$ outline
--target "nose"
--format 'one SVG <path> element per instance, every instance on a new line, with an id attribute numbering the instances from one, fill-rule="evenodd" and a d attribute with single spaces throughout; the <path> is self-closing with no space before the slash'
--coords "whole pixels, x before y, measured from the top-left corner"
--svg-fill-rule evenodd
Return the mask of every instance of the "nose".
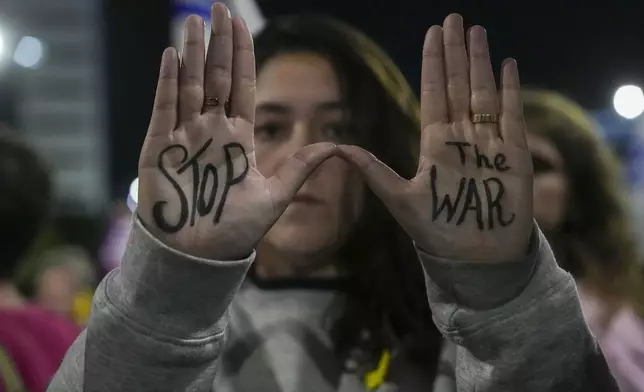
<path id="1" fill-rule="evenodd" d="M 291 156 L 303 147 L 312 144 L 326 141 L 321 133 L 308 121 L 299 121 L 294 123 L 285 147 L 285 153 L 282 159 L 285 159 Z M 312 179 L 316 177 L 318 170 L 316 170 L 308 179 Z"/>
<path id="2" fill-rule="evenodd" d="M 299 121 L 294 124 L 293 129 L 291 133 L 291 144 L 298 149 L 307 145 L 323 141 L 318 132 L 315 131 L 315 130 L 308 121 Z"/>
<path id="3" fill-rule="evenodd" d="M 287 158 L 303 147 L 307 146 L 307 145 L 323 141 L 320 136 L 315 131 L 313 127 L 306 121 L 298 121 L 293 124 L 288 136 L 287 140 L 284 140 L 282 151 L 284 158 Z"/>
<path id="4" fill-rule="evenodd" d="M 285 162 L 289 158 L 299 150 L 307 145 L 323 141 L 320 134 L 315 129 L 310 122 L 303 119 L 292 123 L 286 133 L 286 137 L 282 137 L 279 141 L 271 146 L 270 149 L 263 151 L 261 155 L 258 155 L 258 163 L 260 171 L 265 175 L 269 175 Z"/>

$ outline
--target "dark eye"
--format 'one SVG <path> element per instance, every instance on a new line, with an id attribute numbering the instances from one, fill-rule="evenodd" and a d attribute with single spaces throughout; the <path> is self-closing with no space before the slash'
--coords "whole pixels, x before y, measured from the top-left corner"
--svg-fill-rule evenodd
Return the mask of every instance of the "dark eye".
<path id="1" fill-rule="evenodd" d="M 277 122 L 268 122 L 266 123 L 260 124 L 255 127 L 255 136 L 259 138 L 266 139 L 273 139 L 279 136 L 284 129 L 284 125 Z"/>
<path id="2" fill-rule="evenodd" d="M 332 122 L 324 125 L 323 130 L 324 135 L 331 140 L 336 141 L 349 141 L 352 137 L 351 127 L 347 123 L 343 122 Z"/>
<path id="3" fill-rule="evenodd" d="M 556 167 L 551 163 L 547 160 L 541 157 L 534 155 L 532 157 L 533 165 L 533 169 L 535 174 L 551 172 L 556 170 Z"/>

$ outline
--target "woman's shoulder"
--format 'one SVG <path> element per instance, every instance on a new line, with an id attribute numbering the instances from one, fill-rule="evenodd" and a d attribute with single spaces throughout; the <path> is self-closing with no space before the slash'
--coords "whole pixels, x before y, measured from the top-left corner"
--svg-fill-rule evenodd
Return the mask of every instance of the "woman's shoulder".
<path id="1" fill-rule="evenodd" d="M 614 318 L 616 311 L 621 306 L 619 301 L 612 303 L 607 301 L 590 288 L 578 282 L 577 287 L 578 296 L 584 318 L 592 333 L 599 341 L 603 341 L 605 335 L 610 327 L 611 323 Z"/>
<path id="2" fill-rule="evenodd" d="M 614 316 L 609 327 L 600 343 L 601 348 L 604 354 L 613 374 L 617 381 L 622 391 L 643 391 L 642 387 L 644 384 L 644 364 L 642 360 L 644 357 L 644 320 L 629 306 L 625 306 L 618 311 Z"/>
<path id="3" fill-rule="evenodd" d="M 613 317 L 605 337 L 605 345 L 609 346 L 621 343 L 626 347 L 640 351 L 644 353 L 644 319 L 637 314 L 631 306 L 625 306 L 616 313 Z"/>

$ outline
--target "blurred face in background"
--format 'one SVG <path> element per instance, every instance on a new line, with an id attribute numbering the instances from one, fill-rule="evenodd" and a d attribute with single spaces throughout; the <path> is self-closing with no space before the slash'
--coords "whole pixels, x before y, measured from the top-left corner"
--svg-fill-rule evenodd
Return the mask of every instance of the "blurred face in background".
<path id="1" fill-rule="evenodd" d="M 351 143 L 348 124 L 349 114 L 343 105 L 339 81 L 330 63 L 319 55 L 308 53 L 281 54 L 267 61 L 258 73 L 257 88 L 255 139 L 256 154 L 259 171 L 266 176 L 272 175 L 282 163 L 300 148 L 313 143 L 322 142 Z M 357 172 L 342 159 L 335 157 L 324 162 L 309 178 L 281 217 L 264 238 L 259 251 L 270 249 L 277 252 L 312 257 L 333 254 L 345 240 L 361 214 L 363 207 L 364 186 Z"/>
<path id="2" fill-rule="evenodd" d="M 43 272 L 37 286 L 36 299 L 39 305 L 48 310 L 66 316 L 70 316 L 73 311 L 74 300 L 76 293 L 74 279 L 67 269 L 60 267 L 50 268 Z"/>
<path id="3" fill-rule="evenodd" d="M 40 261 L 42 270 L 36 276 L 36 299 L 38 304 L 46 309 L 81 322 L 89 314 L 88 297 L 92 293 L 96 278 L 96 273 L 94 262 L 84 249 L 71 245 L 64 245 L 51 249 L 42 255 Z"/>
<path id="4" fill-rule="evenodd" d="M 563 158 L 553 143 L 547 139 L 535 133 L 528 133 L 528 145 L 532 155 L 534 171 L 534 210 L 535 218 L 542 229 L 547 230 L 553 230 L 557 229 L 564 219 L 568 195 L 568 188 L 569 184 L 564 169 L 564 165 Z"/>

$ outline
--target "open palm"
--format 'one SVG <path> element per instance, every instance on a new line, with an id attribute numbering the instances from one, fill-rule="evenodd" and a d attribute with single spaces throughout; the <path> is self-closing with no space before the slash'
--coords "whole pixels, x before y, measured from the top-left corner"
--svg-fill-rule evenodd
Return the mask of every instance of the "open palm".
<path id="1" fill-rule="evenodd" d="M 421 111 L 422 120 L 420 160 L 416 177 L 409 181 L 402 178 L 371 154 L 355 146 L 340 146 L 343 155 L 358 166 L 369 184 L 420 248 L 437 256 L 453 259 L 488 262 L 518 260 L 526 250 L 533 222 L 532 181 L 532 166 L 526 140 L 517 66 L 513 60 L 506 60 L 502 67 L 502 86 L 499 100 L 491 64 L 485 30 L 477 25 L 469 31 L 469 57 L 465 42 L 462 17 L 455 14 L 447 17 L 443 27 L 434 26 L 428 31 L 423 51 Z"/>
<path id="2" fill-rule="evenodd" d="M 237 259 L 249 255 L 257 243 L 284 211 L 293 196 L 312 171 L 336 150 L 334 145 L 322 143 L 307 146 L 286 161 L 273 177 L 265 178 L 257 171 L 253 141 L 255 106 L 255 67 L 252 36 L 242 19 L 231 19 L 225 6 L 216 3 L 212 9 L 213 28 L 206 59 L 203 20 L 193 15 L 186 20 L 184 50 L 180 64 L 175 50 L 171 48 L 164 51 L 152 118 L 139 161 L 139 202 L 137 213 L 144 224 L 155 236 L 169 246 L 192 255 L 222 260 Z"/>

